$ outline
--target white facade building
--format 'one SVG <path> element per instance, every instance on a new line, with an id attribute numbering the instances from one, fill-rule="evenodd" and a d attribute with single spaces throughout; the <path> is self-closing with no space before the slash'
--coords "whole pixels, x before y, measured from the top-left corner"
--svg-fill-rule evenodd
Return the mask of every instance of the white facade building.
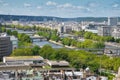
<path id="1" fill-rule="evenodd" d="M 87 77 L 86 80 L 97 80 L 97 77 L 93 76 L 89 76 L 91 77 Z"/>
<path id="2" fill-rule="evenodd" d="M 12 47 L 13 50 L 17 48 L 18 48 L 18 38 L 17 38 L 14 36 L 10 36 L 10 40 L 12 41 L 12 45 L 13 49 Z"/>
<path id="3" fill-rule="evenodd" d="M 112 34 L 110 35 L 116 39 L 120 38 L 120 27 L 115 27 L 113 30 Z"/>
<path id="4" fill-rule="evenodd" d="M 102 76 L 100 76 L 100 80 L 108 80 L 108 77 Z"/>

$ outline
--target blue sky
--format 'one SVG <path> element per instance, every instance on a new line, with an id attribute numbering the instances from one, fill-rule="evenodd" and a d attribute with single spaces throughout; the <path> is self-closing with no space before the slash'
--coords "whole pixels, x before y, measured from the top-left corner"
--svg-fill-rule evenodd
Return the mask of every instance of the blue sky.
<path id="1" fill-rule="evenodd" d="M 65 17 L 70 17 L 68 18 L 73 17 L 113 17 L 120 16 L 120 0 L 0 0 L 0 14 L 4 14 L 19 15 L 26 15 L 43 16 L 48 16 Z"/>

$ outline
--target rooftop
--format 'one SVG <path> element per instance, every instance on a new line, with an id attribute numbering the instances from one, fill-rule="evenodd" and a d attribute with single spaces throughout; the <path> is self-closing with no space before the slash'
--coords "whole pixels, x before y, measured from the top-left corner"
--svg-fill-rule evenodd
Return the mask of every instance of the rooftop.
<path id="1" fill-rule="evenodd" d="M 0 37 L 7 37 L 7 34 L 5 33 L 0 33 Z"/>
<path id="2" fill-rule="evenodd" d="M 65 66 L 69 66 L 69 63 L 66 61 L 52 61 L 51 60 L 47 61 L 48 64 L 52 66 L 53 65 Z"/>
<path id="3" fill-rule="evenodd" d="M 39 56 L 14 56 L 16 57 L 13 56 L 11 57 L 4 57 L 6 60 L 7 61 L 20 60 L 43 60 L 43 57 Z"/>
<path id="4" fill-rule="evenodd" d="M 10 40 L 19 40 L 14 36 L 10 36 Z"/>

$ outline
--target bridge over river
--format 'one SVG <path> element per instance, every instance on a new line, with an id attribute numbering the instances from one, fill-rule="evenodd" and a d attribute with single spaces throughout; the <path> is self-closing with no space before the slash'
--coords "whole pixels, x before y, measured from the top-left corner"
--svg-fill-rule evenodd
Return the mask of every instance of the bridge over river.
<path id="1" fill-rule="evenodd" d="M 41 36 L 36 35 L 34 36 L 30 36 L 32 42 L 35 42 L 46 41 L 47 39 Z"/>

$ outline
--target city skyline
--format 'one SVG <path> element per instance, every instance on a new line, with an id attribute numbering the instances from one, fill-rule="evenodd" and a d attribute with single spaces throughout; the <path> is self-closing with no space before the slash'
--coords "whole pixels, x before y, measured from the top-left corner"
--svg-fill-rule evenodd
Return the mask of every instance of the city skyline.
<path id="1" fill-rule="evenodd" d="M 118 0 L 98 0 L 100 1 L 96 0 L 59 0 L 61 1 L 57 0 L 35 0 L 37 1 L 33 0 L 0 0 L 0 6 L 1 4 L 0 10 L 0 14 L 18 15 L 22 15 L 37 16 L 49 16 L 62 17 L 66 18 L 81 17 L 118 17 L 120 13 L 120 1 Z"/>

